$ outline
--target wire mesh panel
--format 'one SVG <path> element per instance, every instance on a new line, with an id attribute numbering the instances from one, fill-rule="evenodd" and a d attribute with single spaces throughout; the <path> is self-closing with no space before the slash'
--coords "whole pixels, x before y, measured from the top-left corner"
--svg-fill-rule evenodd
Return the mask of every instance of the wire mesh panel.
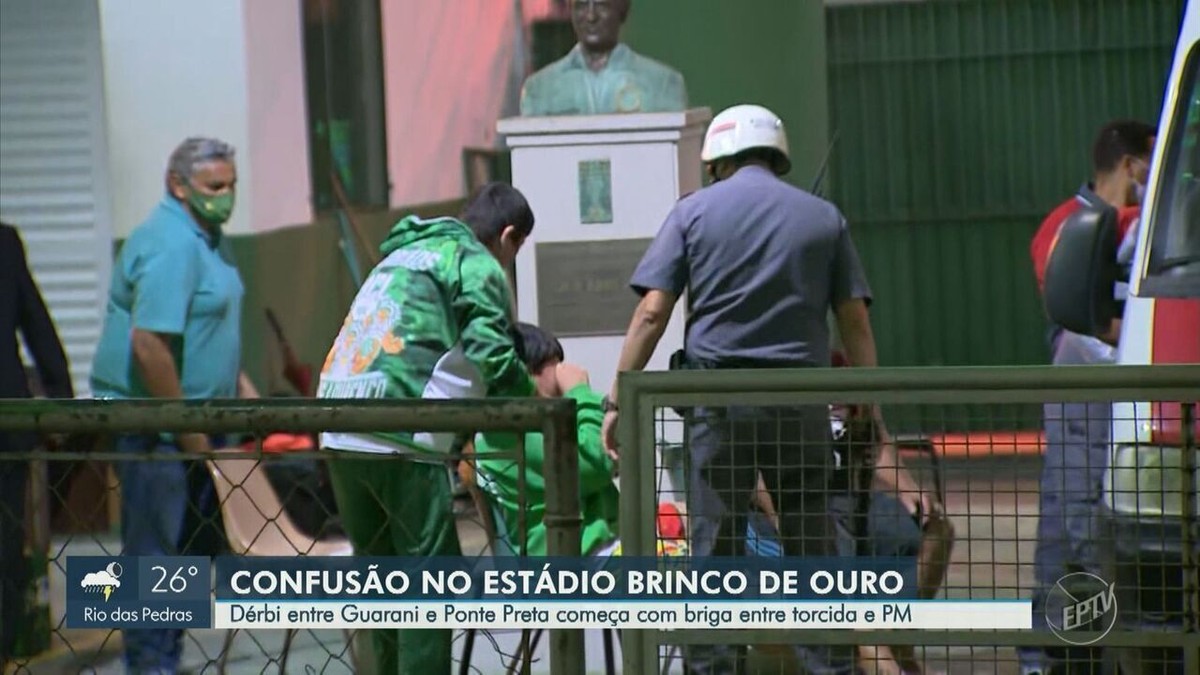
<path id="1" fill-rule="evenodd" d="M 164 631 L 75 629 L 65 626 L 66 559 L 77 556 L 163 555 L 308 556 L 394 555 L 525 555 L 532 524 L 525 519 L 535 501 L 543 554 L 579 555 L 578 492 L 574 402 L 530 399 L 519 401 L 392 402 L 382 405 L 371 403 L 247 401 L 187 405 L 176 402 L 0 402 L 0 434 L 11 452 L 0 452 L 0 471 L 8 491 L 22 481 L 27 488 L 25 513 L 2 512 L 6 537 L 26 543 L 25 570 L 4 569 L 5 579 L 23 578 L 20 625 L 2 627 L 17 632 L 18 650 L 8 672 L 133 672 L 148 665 L 122 663 L 131 654 L 167 655 L 179 672 L 368 672 L 387 665 L 375 663 L 380 640 L 395 640 L 396 631 L 338 630 L 188 630 L 176 648 L 174 635 Z M 458 630 L 439 637 L 436 630 L 425 633 L 430 650 L 449 639 L 455 672 L 527 672 L 546 669 L 548 654 L 561 673 L 583 664 L 582 641 L 570 632 L 504 631 Z M 318 431 L 367 429 L 453 433 L 463 440 L 454 454 L 439 457 L 319 451 Z M 506 513 L 498 513 L 496 494 L 480 484 L 498 466 L 511 476 Z M 211 452 L 185 453 L 178 447 L 184 431 L 207 433 Z M 536 437 L 539 449 L 536 481 L 528 481 L 525 442 Z M 476 452 L 476 437 L 512 441 Z M 406 550 L 391 550 L 399 540 L 411 544 Z M 411 652 L 425 646 L 401 645 Z"/>
<path id="2" fill-rule="evenodd" d="M 903 576 L 920 601 L 1032 600 L 1032 631 L 902 630 L 692 630 L 658 633 L 631 630 L 625 637 L 627 672 L 819 672 L 823 671 L 993 673 L 1064 672 L 1195 673 L 1200 666 L 1200 540 L 1196 438 L 1200 366 L 1165 367 L 901 369 L 638 373 L 622 379 L 622 539 L 626 550 L 672 556 L 857 556 L 916 562 Z M 1013 412 L 1031 403 L 1043 410 L 1040 425 L 1014 430 Z M 964 403 L 977 412 L 967 433 L 954 431 Z M 923 432 L 888 425 L 889 419 L 903 419 Z M 831 611 L 852 611 L 854 605 L 833 601 Z"/>

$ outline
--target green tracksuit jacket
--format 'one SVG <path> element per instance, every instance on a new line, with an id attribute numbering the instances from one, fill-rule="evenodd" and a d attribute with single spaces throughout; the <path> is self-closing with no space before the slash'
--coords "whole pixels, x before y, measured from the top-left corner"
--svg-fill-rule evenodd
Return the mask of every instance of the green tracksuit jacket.
<path id="1" fill-rule="evenodd" d="M 576 401 L 577 414 L 581 516 L 581 552 L 586 556 L 616 538 L 619 498 L 619 492 L 612 479 L 612 462 L 604 450 L 601 435 L 603 418 L 602 395 L 584 384 L 565 394 Z M 498 514 L 497 532 L 514 554 L 519 552 L 518 519 L 520 504 L 517 462 L 513 459 L 486 459 L 489 452 L 512 452 L 516 446 L 516 435 L 502 433 L 480 433 L 475 437 L 475 451 L 478 456 L 477 481 Z M 546 556 L 544 444 L 541 433 L 528 433 L 525 441 L 526 463 L 526 529 L 528 533 L 527 554 L 533 556 Z"/>
<path id="2" fill-rule="evenodd" d="M 531 396 L 534 392 L 533 382 L 515 350 L 511 327 L 511 293 L 505 271 L 465 224 L 453 218 L 421 219 L 411 215 L 397 222 L 380 248 L 384 257 L 364 282 L 327 357 L 321 373 L 317 396 L 322 399 L 436 399 Z M 402 433 L 331 433 L 322 434 L 322 447 L 355 452 L 390 453 L 415 449 L 438 461 L 450 449 L 454 434 Z"/>

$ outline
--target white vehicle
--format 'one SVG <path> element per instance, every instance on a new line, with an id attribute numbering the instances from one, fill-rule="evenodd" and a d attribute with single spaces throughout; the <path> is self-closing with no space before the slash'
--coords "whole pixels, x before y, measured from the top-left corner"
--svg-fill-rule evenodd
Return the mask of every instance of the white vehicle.
<path id="1" fill-rule="evenodd" d="M 1148 188 L 1138 229 L 1117 354 L 1121 365 L 1168 364 L 1200 364 L 1200 1 L 1192 0 L 1187 8 L 1164 101 Z M 1178 403 L 1115 403 L 1113 410 L 1112 447 L 1103 504 L 1115 515 L 1179 519 L 1183 514 L 1183 476 L 1184 412 Z M 1192 448 L 1200 435 L 1200 411 L 1193 412 Z M 1159 543 L 1169 546 L 1183 539 L 1159 535 Z M 1200 489 L 1199 474 L 1193 490 Z M 1167 583 L 1166 588 L 1181 588 Z"/>
<path id="2" fill-rule="evenodd" d="M 1119 279 L 1115 212 L 1082 214 L 1064 224 L 1058 249 L 1072 227 L 1073 243 L 1054 264 L 1063 271 L 1053 292 L 1047 278 L 1047 307 L 1056 322 L 1079 333 L 1091 326 L 1097 334 L 1115 318 L 1122 318 L 1117 358 L 1120 365 L 1200 364 L 1200 0 L 1191 0 L 1186 9 L 1160 120 L 1150 176 L 1131 261 L 1123 313 L 1111 290 Z M 1200 470 L 1189 498 L 1185 499 L 1185 438 L 1194 450 L 1200 434 L 1200 411 L 1192 412 L 1192 433 L 1187 433 L 1184 410 L 1178 403 L 1114 403 L 1110 457 L 1104 483 L 1102 520 L 1109 529 L 1102 536 L 1113 544 L 1105 556 L 1117 590 L 1118 617 L 1127 628 L 1149 632 L 1181 630 L 1186 621 L 1188 587 L 1194 590 L 1196 561 L 1200 559 L 1200 527 L 1194 526 L 1200 516 Z M 1116 655 L 1122 673 L 1184 673 L 1183 664 L 1174 665 L 1177 654 L 1136 648 Z M 1192 518 L 1184 518 L 1187 500 L 1194 510 Z M 1189 557 L 1183 544 L 1190 539 L 1194 551 Z M 1200 464 L 1200 453 L 1194 452 L 1191 467 Z M 1193 524 L 1191 536 L 1184 534 L 1188 520 Z"/>
<path id="3" fill-rule="evenodd" d="M 1118 349 L 1118 362 L 1123 365 L 1200 363 L 1200 0 L 1191 0 L 1186 10 L 1158 128 L 1159 132 L 1132 265 Z M 1195 603 L 1196 566 L 1200 556 L 1200 527 L 1194 526 L 1200 516 L 1200 472 L 1196 472 L 1190 502 L 1193 518 L 1184 518 L 1184 457 L 1186 417 L 1179 403 L 1114 403 L 1111 451 L 1103 498 L 1108 531 L 1103 535 L 1113 542 L 1109 557 L 1110 571 L 1119 590 L 1118 616 L 1128 628 L 1147 631 L 1178 630 L 1187 623 L 1189 586 Z M 1115 659 L 1122 673 L 1184 673 L 1176 654 L 1153 649 L 1120 650 Z M 1200 423 L 1194 423 L 1189 444 L 1194 450 L 1200 437 Z M 1200 464 L 1200 453 L 1192 452 L 1192 468 Z M 1193 525 L 1190 537 L 1184 534 L 1189 520 Z M 1193 623 L 1200 609 L 1192 605 Z M 1184 551 L 1189 539 L 1193 553 Z M 1200 414 L 1193 408 L 1193 423 Z"/>

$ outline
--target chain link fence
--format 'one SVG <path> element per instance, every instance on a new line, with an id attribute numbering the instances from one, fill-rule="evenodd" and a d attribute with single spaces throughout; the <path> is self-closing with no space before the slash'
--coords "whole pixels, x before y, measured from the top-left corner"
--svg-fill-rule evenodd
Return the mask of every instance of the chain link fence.
<path id="1" fill-rule="evenodd" d="M 178 540 L 157 542 L 163 553 L 180 555 L 317 556 L 355 555 L 341 505 L 378 499 L 389 516 L 377 526 L 384 537 L 396 527 L 422 527 L 405 516 L 431 493 L 415 487 L 390 495 L 377 494 L 362 478 L 406 456 L 318 451 L 318 433 L 399 431 L 455 434 L 457 453 L 425 465 L 446 471 L 460 552 L 467 556 L 526 554 L 525 517 L 532 501 L 544 507 L 545 549 L 551 555 L 579 555 L 579 499 L 575 403 L 567 399 L 365 402 L 301 401 L 292 399 L 226 402 L 0 401 L 0 434 L 13 441 L 9 447 L 36 446 L 31 452 L 0 452 L 0 473 L 28 478 L 25 513 L 0 512 L 5 523 L 24 523 L 23 532 L 4 533 L 25 541 L 24 571 L 4 570 L 5 575 L 24 578 L 19 625 L 2 627 L 14 631 L 18 650 L 6 673 L 125 673 L 122 652 L 134 632 L 71 629 L 65 625 L 65 575 L 68 556 L 121 556 L 162 518 L 182 522 Z M 185 633 L 178 672 L 375 673 L 369 631 L 196 630 Z M 534 631 L 454 631 L 452 648 L 455 673 L 542 672 L 553 663 L 555 672 L 583 672 L 582 633 L 575 631 L 549 631 L 549 639 Z M 506 471 L 516 522 L 505 531 L 486 477 Z M 165 434 L 209 433 L 213 452 L 186 456 L 159 442 Z M 538 480 L 528 481 L 524 436 L 516 432 L 539 433 L 544 452 L 536 468 Z M 474 439 L 479 432 L 511 433 L 512 446 L 476 454 Z M 184 513 L 169 514 L 167 490 L 187 490 Z M 337 469 L 347 461 L 358 465 L 355 473 Z"/>
<path id="2" fill-rule="evenodd" d="M 623 638 L 626 673 L 735 672 L 779 673 L 816 672 L 832 663 L 869 672 L 1017 673 L 1040 666 L 1042 673 L 1118 673 L 1200 674 L 1200 531 L 1197 504 L 1196 402 L 1200 399 L 1200 365 L 1140 367 L 863 369 L 685 371 L 627 374 L 621 378 L 621 538 L 626 555 L 850 555 L 917 559 L 917 570 L 908 581 L 923 601 L 1033 599 L 1033 631 L 921 631 L 747 630 L 627 631 Z M 1038 428 L 1021 428 L 1031 404 L 1043 414 Z M 885 446 L 871 409 L 880 411 L 894 446 Z"/>
<path id="3" fill-rule="evenodd" d="M 1063 672 L 1191 673 L 1200 667 L 1200 600 L 1195 420 L 1200 366 L 1173 367 L 740 371 L 633 374 L 621 380 L 622 449 L 621 532 L 623 554 L 827 554 L 917 557 L 915 583 L 924 599 L 1038 598 L 1034 631 L 634 631 L 585 637 L 581 631 L 455 632 L 453 648 L 456 672 L 614 672 L 620 649 L 626 673 L 684 672 L 684 664 L 765 673 L 802 672 L 825 659 L 854 659 L 862 672 L 903 672 L 1018 673 L 1022 663 L 1048 658 Z M 189 507 L 190 535 L 180 546 L 204 549 L 205 537 L 235 554 L 350 554 L 327 467 L 342 456 L 313 450 L 316 431 L 397 429 L 454 432 L 467 439 L 476 431 L 541 431 L 545 442 L 542 493 L 528 494 L 524 479 L 517 482 L 522 514 L 532 499 L 544 499 L 548 554 L 579 554 L 579 496 L 575 413 L 569 400 L 367 404 L 265 400 L 228 403 L 1 402 L 0 433 L 39 433 L 58 449 L 0 454 L 3 470 L 30 472 L 28 527 L 31 609 L 18 628 L 22 651 L 9 673 L 121 672 L 122 632 L 69 630 L 62 622 L 66 556 L 121 554 L 122 464 L 179 464 L 178 455 L 117 450 L 113 437 L 188 431 L 233 435 L 226 450 L 190 459 L 192 475 L 211 480 L 218 498 L 214 512 Z M 190 672 L 372 672 L 369 642 L 351 631 L 189 631 L 185 637 L 181 669 Z M 462 487 L 453 502 L 463 555 L 489 555 L 508 540 L 469 443 L 445 467 Z M 1114 608 L 1081 628 L 1054 622 L 1066 600 L 1102 595 L 1112 583 Z M 899 461 L 879 451 L 879 431 L 853 412 L 878 404 L 885 420 L 906 420 L 889 427 Z M 1044 428 L 1023 429 L 1016 422 L 1032 404 L 1044 410 Z M 525 451 L 488 455 L 525 475 Z M 721 518 L 703 497 L 714 492 L 736 506 Z"/>

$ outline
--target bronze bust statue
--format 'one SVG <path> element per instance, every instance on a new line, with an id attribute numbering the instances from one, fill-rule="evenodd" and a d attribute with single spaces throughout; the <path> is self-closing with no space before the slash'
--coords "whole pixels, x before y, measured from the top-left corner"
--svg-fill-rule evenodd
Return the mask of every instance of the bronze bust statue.
<path id="1" fill-rule="evenodd" d="M 618 113 L 683 111 L 688 105 L 685 83 L 681 74 L 668 66 L 638 54 L 619 41 L 620 31 L 630 9 L 631 0 L 570 0 L 573 26 L 578 43 L 566 56 L 535 73 L 527 79 L 521 92 L 520 113 L 524 116 L 588 115 Z"/>

